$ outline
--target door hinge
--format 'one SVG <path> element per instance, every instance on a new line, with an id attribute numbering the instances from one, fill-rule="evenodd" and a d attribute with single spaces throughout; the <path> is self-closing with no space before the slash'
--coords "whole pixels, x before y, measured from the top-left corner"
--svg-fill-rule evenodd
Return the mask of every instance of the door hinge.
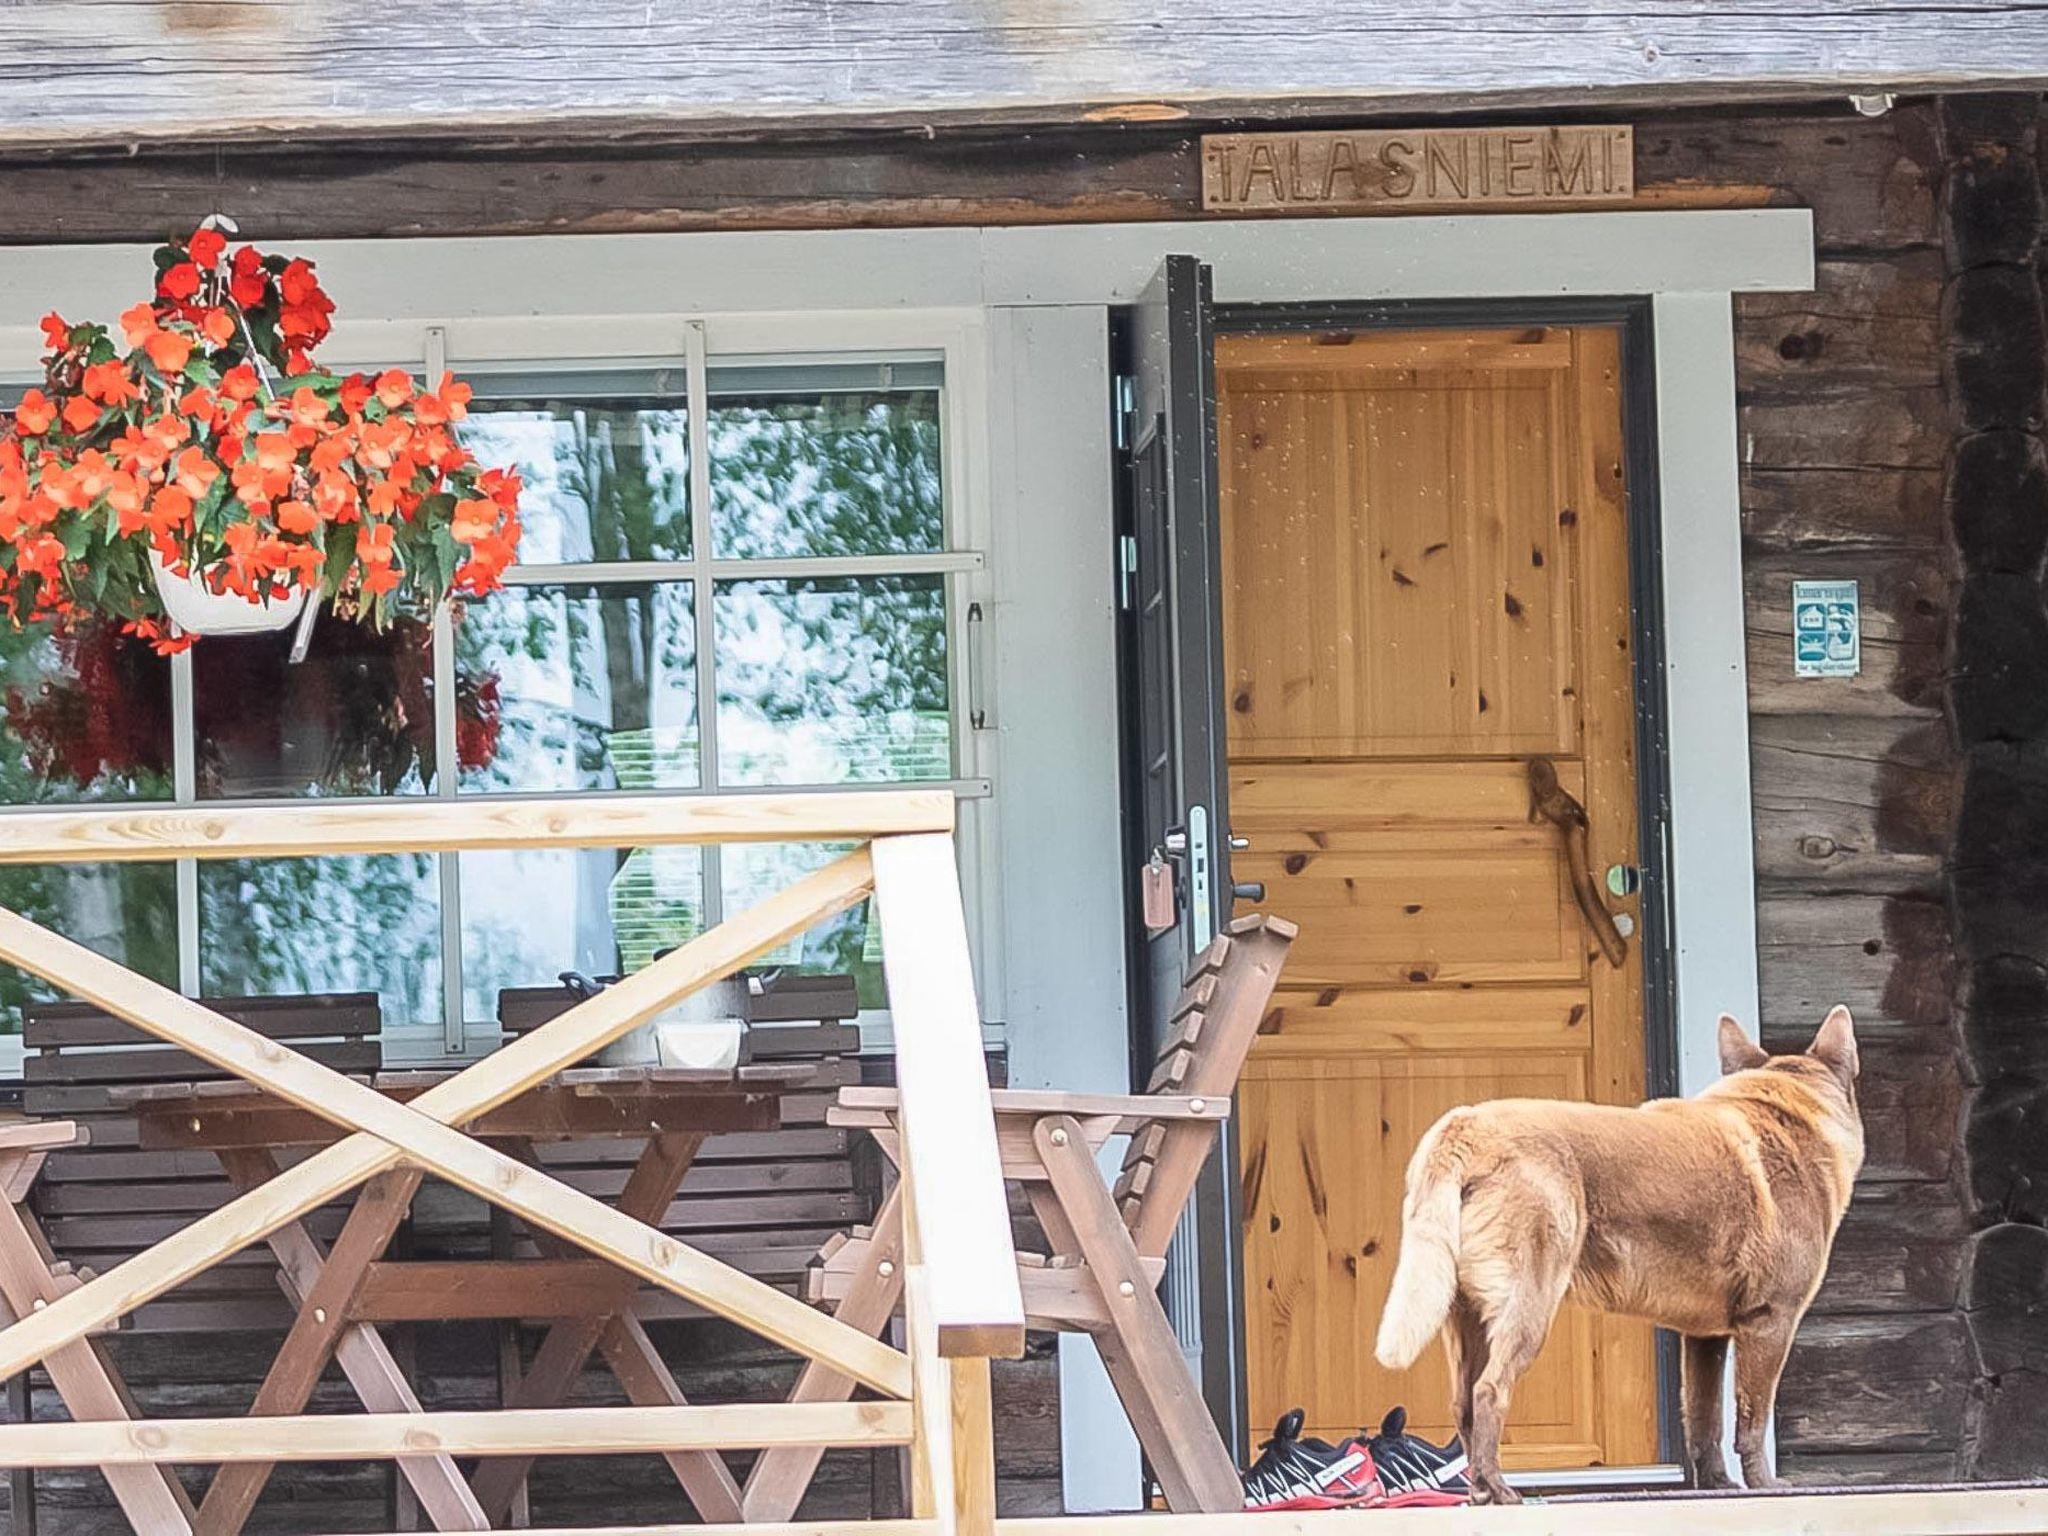
<path id="1" fill-rule="evenodd" d="M 1123 534 L 1118 537 L 1118 577 L 1119 607 L 1126 612 L 1134 609 L 1134 597 L 1138 560 L 1138 544 L 1135 535 Z"/>
<path id="2" fill-rule="evenodd" d="M 1135 441 L 1136 381 L 1133 375 L 1117 375 L 1113 382 L 1113 434 L 1117 451 L 1129 452 Z"/>

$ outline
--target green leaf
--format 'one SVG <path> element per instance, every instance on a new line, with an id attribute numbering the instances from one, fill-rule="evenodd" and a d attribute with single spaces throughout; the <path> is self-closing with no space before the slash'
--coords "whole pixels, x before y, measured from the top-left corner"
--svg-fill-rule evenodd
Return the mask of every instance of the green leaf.
<path id="1" fill-rule="evenodd" d="M 73 518 L 67 520 L 60 534 L 60 539 L 65 549 L 67 557 L 74 560 L 82 558 L 91 546 L 93 531 L 90 520 L 85 518 Z"/>

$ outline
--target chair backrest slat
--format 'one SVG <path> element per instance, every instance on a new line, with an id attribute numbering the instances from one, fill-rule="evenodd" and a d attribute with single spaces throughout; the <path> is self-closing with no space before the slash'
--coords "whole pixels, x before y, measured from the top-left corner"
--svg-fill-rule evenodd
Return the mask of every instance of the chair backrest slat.
<path id="1" fill-rule="evenodd" d="M 1172 1014 L 1168 1033 L 1147 1092 L 1225 1098 L 1232 1096 L 1297 928 L 1277 917 L 1255 916 L 1237 920 L 1198 957 Z M 1142 1256 L 1161 1257 L 1216 1138 L 1215 1121 L 1153 1121 L 1133 1133 L 1113 1195 Z"/>

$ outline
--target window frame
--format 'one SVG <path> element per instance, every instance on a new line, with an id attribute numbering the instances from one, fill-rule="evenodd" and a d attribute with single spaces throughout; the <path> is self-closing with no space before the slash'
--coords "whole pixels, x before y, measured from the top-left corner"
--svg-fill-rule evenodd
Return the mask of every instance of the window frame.
<path id="1" fill-rule="evenodd" d="M 496 317 L 453 324 L 338 332 L 322 360 L 336 369 L 400 367 L 437 379 L 445 369 L 474 384 L 505 374 L 533 378 L 617 369 L 686 371 L 689 443 L 690 555 L 683 560 L 515 564 L 507 573 L 508 586 L 688 581 L 696 630 L 699 784 L 684 789 L 495 792 L 497 801 L 555 801 L 619 794 L 678 796 L 887 791 L 899 782 L 718 786 L 714 632 L 716 584 L 732 580 L 937 575 L 944 591 L 952 778 L 918 783 L 952 790 L 959 805 L 958 848 L 969 929 L 984 998 L 998 995 L 992 939 L 998 928 L 993 817 L 982 812 L 991 795 L 994 717 L 978 664 L 988 640 L 969 636 L 991 609 L 982 325 L 979 311 L 909 311 L 898 314 L 650 317 L 626 331 L 606 324 L 566 329 L 561 316 Z M 943 524 L 940 550 L 889 555 L 743 558 L 713 556 L 708 409 L 713 371 L 748 367 L 800 368 L 894 363 L 938 366 Z M 459 854 L 437 854 L 442 1019 L 387 1024 L 382 1040 L 386 1063 L 441 1063 L 477 1058 L 499 1043 L 497 1020 L 465 1018 Z M 446 604 L 432 619 L 437 777 L 422 799 L 464 796 L 456 764 L 455 630 Z M 172 799 L 161 804 L 198 805 L 192 654 L 187 650 L 171 659 Z M 201 993 L 200 885 L 196 859 L 174 862 L 179 991 Z M 706 847 L 703 869 L 706 926 L 724 915 L 719 849 Z M 860 1014 L 864 1050 L 887 1050 L 891 1036 L 886 1008 Z M 0 1037 L 0 1077 L 20 1077 L 23 1043 L 16 1033 Z M 211 807 L 287 804 L 287 799 L 204 800 Z M 325 803 L 357 803 L 395 797 L 332 796 Z"/>

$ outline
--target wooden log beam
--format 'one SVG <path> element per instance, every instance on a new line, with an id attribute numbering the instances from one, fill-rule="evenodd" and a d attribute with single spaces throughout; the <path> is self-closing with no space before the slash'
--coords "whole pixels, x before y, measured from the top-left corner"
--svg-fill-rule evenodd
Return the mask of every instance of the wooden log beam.
<path id="1" fill-rule="evenodd" d="M 955 801 L 949 789 L 816 794 L 611 796 L 545 801 L 475 797 L 443 802 L 403 797 L 370 803 L 325 806 L 312 803 L 214 809 L 149 806 L 115 809 L 11 812 L 0 819 L 0 864 L 155 862 L 173 859 L 308 857 L 549 847 L 634 847 L 738 842 L 853 841 L 887 833 L 951 831 Z"/>
<path id="2" fill-rule="evenodd" d="M 812 1311 L 788 1296 L 539 1173 L 451 1128 L 511 1099 L 643 1022 L 681 996 L 734 972 L 793 935 L 860 900 L 874 886 L 871 860 L 865 847 L 841 858 L 535 1030 L 406 1105 L 398 1104 L 12 913 L 0 912 L 0 956 L 306 1109 L 359 1128 L 359 1133 L 304 1160 L 262 1188 L 206 1216 L 0 1334 L 0 1378 L 113 1319 L 404 1158 L 642 1277 L 807 1357 L 827 1360 L 878 1390 L 899 1397 L 910 1390 L 908 1365 L 901 1353 Z"/>
<path id="3" fill-rule="evenodd" d="M 0 1463 L 41 1468 L 159 1464 L 390 1459 L 428 1454 L 463 1456 L 636 1454 L 809 1444 L 882 1447 L 909 1443 L 912 1417 L 907 1403 L 866 1401 L 840 1404 L 739 1404 L 464 1411 L 422 1413 L 35 1423 L 0 1426 Z"/>
<path id="4" fill-rule="evenodd" d="M 1511 0 L 1469 0 L 1447 14 L 1381 1 L 1303 11 L 1269 3 L 1232 7 L 1173 0 L 1138 9 L 1109 4 L 1005 9 L 996 24 L 976 0 L 915 0 L 833 13 L 825 26 L 816 6 L 650 7 L 638 0 L 585 0 L 570 23 L 543 24 L 483 0 L 452 0 L 429 15 L 272 4 L 173 6 L 44 0 L 0 10 L 0 48 L 20 83 L 0 106 L 0 141 L 20 145 L 540 130 L 592 138 L 643 131 L 757 132 L 774 125 L 1029 123 L 1262 115 L 1296 119 L 1339 112 L 1826 96 L 1992 83 L 2032 89 L 2048 82 L 2042 15 L 2028 6 L 1975 0 L 1850 0 L 1794 11 L 1765 0 L 1724 0 L 1711 8 L 1665 0 L 1588 0 L 1536 12 Z"/>

